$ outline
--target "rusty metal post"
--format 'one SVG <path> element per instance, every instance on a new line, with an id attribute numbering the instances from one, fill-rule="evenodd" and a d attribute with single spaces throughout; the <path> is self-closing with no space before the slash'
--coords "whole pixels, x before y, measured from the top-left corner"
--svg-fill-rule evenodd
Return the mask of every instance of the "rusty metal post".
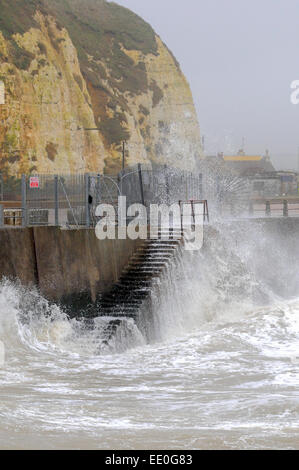
<path id="1" fill-rule="evenodd" d="M 208 202 L 209 201 L 205 200 L 204 205 L 204 213 L 205 213 L 204 217 L 204 221 L 206 221 L 207 220 L 209 224 L 210 219 L 209 216 Z"/>

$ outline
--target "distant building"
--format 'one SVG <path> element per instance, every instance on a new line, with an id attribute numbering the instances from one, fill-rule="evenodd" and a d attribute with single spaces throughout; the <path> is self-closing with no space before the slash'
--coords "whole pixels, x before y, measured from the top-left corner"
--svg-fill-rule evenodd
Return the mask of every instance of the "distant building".
<path id="1" fill-rule="evenodd" d="M 235 173 L 242 177 L 246 176 L 250 176 L 267 172 L 274 172 L 275 169 L 271 162 L 268 150 L 265 156 L 257 155 L 246 155 L 242 148 L 237 155 L 221 155 L 227 167 L 231 169 Z"/>
<path id="2" fill-rule="evenodd" d="M 276 172 L 269 173 L 265 173 L 257 174 L 249 177 L 251 184 L 251 198 L 264 198 L 271 197 L 269 198 L 277 197 L 281 195 L 281 183 L 280 176 L 276 174 Z"/>
<path id="3" fill-rule="evenodd" d="M 287 171 L 279 171 L 275 173 L 280 177 L 281 185 L 281 195 L 297 195 L 298 193 L 298 173 L 294 171 L 289 171 L 285 170 Z"/>
<path id="4" fill-rule="evenodd" d="M 250 188 L 249 192 L 251 198 L 270 198 L 294 195 L 298 195 L 298 173 L 294 171 L 276 171 L 271 161 L 268 150 L 264 156 L 260 155 L 246 155 L 242 149 L 235 155 L 228 155 L 220 154 L 216 157 L 207 157 L 211 171 L 216 173 L 218 179 L 222 176 L 226 179 L 229 172 L 231 178 L 236 177 L 244 181 L 244 186 L 248 187 L 248 182 Z M 241 191 L 242 184 L 239 189 L 241 195 Z"/>
<path id="5" fill-rule="evenodd" d="M 293 196 L 298 195 L 298 176 L 297 172 L 291 171 L 276 171 L 274 172 L 267 172 L 256 175 L 249 177 L 252 182 L 252 197 L 274 197 Z"/>

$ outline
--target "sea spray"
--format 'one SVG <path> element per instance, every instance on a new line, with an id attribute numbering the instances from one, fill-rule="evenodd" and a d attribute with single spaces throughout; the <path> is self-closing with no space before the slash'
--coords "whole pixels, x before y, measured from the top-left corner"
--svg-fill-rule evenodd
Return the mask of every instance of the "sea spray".
<path id="1" fill-rule="evenodd" d="M 4 365 L 5 361 L 5 348 L 4 344 L 0 339 L 0 367 L 2 367 Z"/>
<path id="2" fill-rule="evenodd" d="M 144 344 L 144 339 L 133 321 L 129 319 L 123 319 L 114 329 L 112 334 L 108 334 L 108 326 L 113 319 L 98 317 L 91 322 L 83 318 L 70 318 L 63 308 L 46 300 L 35 288 L 26 288 L 21 285 L 4 279 L 0 284 L 0 340 L 9 355 L 22 350 L 61 352 L 65 352 L 82 355 L 93 355 L 123 352 L 129 348 Z"/>
<path id="3" fill-rule="evenodd" d="M 251 258 L 246 257 L 243 252 L 244 248 L 240 245 L 236 246 L 234 239 L 226 228 L 220 225 L 206 229 L 204 248 L 198 252 L 186 252 L 182 246 L 157 282 L 153 286 L 151 296 L 155 335 L 157 340 L 164 340 L 187 333 L 199 328 L 207 322 L 215 321 L 220 318 L 228 319 L 237 313 L 242 315 L 244 311 L 249 310 L 254 306 L 266 303 L 272 293 L 267 286 L 260 282 L 251 266 Z"/>
<path id="4" fill-rule="evenodd" d="M 47 302 L 38 292 L 8 281 L 0 282 L 0 339 L 5 345 L 5 362 L 0 369 L 0 448 L 99 448 L 106 449 L 159 448 L 162 442 L 165 449 L 215 448 L 224 449 L 298 448 L 298 404 L 299 298 L 297 234 L 287 231 L 286 236 L 264 231 L 264 227 L 236 226 L 227 223 L 208 228 L 205 234 L 204 248 L 196 258 L 181 254 L 153 287 L 154 319 L 156 335 L 148 345 L 133 321 L 126 320 L 117 324 L 112 336 L 107 336 L 108 318 L 96 318 L 91 321 L 69 317 L 59 306 Z"/>
<path id="5" fill-rule="evenodd" d="M 298 273 L 282 262 L 289 257 L 288 249 L 294 245 L 285 243 L 282 247 L 280 238 L 265 233 L 263 226 L 252 229 L 249 224 L 245 233 L 242 226 L 234 223 L 224 222 L 205 228 L 204 248 L 198 252 L 187 252 L 180 246 L 161 276 L 156 279 L 152 287 L 150 306 L 146 303 L 141 309 L 142 317 L 147 320 L 146 328 L 152 331 L 148 336 L 145 330 L 128 318 L 119 320 L 99 315 L 91 321 L 83 317 L 77 318 L 75 314 L 71 317 L 59 306 L 46 300 L 35 288 L 25 288 L 18 283 L 3 280 L 0 285 L 0 338 L 8 355 L 15 348 L 55 349 L 77 354 L 96 355 L 124 352 L 128 349 L 144 345 L 146 341 L 154 342 L 167 340 L 201 328 L 206 322 L 225 321 L 281 298 L 289 290 L 295 291 Z M 298 251 L 293 251 L 294 260 L 298 258 Z M 276 256 L 280 249 L 282 254 Z"/>

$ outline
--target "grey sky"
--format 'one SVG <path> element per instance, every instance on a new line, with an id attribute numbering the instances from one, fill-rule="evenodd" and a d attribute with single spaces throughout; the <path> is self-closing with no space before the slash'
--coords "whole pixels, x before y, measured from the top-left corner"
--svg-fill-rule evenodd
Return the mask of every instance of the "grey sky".
<path id="1" fill-rule="evenodd" d="M 267 147 L 270 151 L 277 168 L 297 168 L 297 156 L 299 144 L 299 105 L 290 104 L 290 85 L 293 80 L 299 79 L 299 0 L 116 0 L 120 4 L 126 6 L 137 13 L 150 23 L 175 54 L 191 86 L 202 132 L 206 138 L 206 145 L 208 153 L 214 153 L 218 151 L 235 152 L 241 147 L 242 137 L 245 136 L 245 148 L 248 153 L 263 153 Z"/>

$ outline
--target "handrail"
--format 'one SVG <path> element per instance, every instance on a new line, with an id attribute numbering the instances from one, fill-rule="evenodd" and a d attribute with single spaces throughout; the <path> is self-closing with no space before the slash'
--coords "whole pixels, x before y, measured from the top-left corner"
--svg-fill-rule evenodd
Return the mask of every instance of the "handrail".
<path id="1" fill-rule="evenodd" d="M 209 218 L 208 201 L 206 200 L 190 200 L 188 201 L 179 201 L 180 210 L 181 216 L 181 229 L 183 232 L 183 215 L 182 206 L 186 204 L 191 204 L 191 208 L 193 220 L 193 221 L 194 226 L 196 221 L 195 218 L 195 214 L 194 205 L 197 204 L 203 204 L 204 211 L 203 212 L 203 218 L 204 222 L 207 221 L 209 222 Z"/>

